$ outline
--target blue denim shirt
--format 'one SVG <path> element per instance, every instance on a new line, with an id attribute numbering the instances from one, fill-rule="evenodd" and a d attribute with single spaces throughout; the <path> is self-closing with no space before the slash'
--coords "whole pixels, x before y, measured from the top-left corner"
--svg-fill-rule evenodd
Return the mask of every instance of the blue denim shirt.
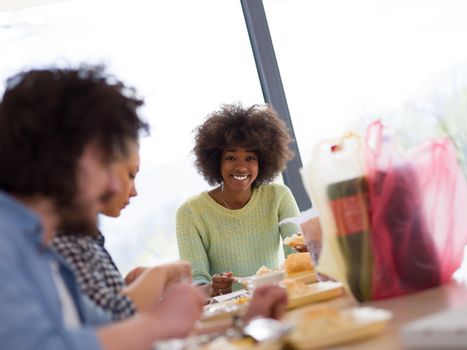
<path id="1" fill-rule="evenodd" d="M 72 270 L 50 249 L 43 242 L 43 233 L 39 217 L 25 207 L 10 196 L 0 190 L 0 348 L 17 350 L 32 349 L 50 350 L 55 349 L 85 349 L 90 350 L 101 349 L 96 333 L 96 326 L 110 321 L 109 315 L 105 314 L 88 300 L 83 297 L 77 286 Z M 51 261 L 56 261 L 63 280 L 69 291 L 75 303 L 81 322 L 81 327 L 74 330 L 70 330 L 66 328 L 63 321 L 60 301 L 50 266 Z"/>

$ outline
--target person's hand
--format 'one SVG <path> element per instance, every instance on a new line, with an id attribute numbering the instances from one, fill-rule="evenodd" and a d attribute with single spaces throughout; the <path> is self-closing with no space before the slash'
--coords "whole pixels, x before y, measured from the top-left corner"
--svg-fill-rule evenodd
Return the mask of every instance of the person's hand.
<path id="1" fill-rule="evenodd" d="M 306 244 L 302 244 L 294 246 L 294 249 L 299 252 L 308 252 L 308 248 L 307 248 Z"/>
<path id="2" fill-rule="evenodd" d="M 324 274 L 320 273 L 317 274 L 318 280 L 319 281 L 321 282 L 326 281 L 331 281 L 335 282 L 336 280 Z"/>
<path id="3" fill-rule="evenodd" d="M 193 285 L 204 295 L 205 299 L 205 305 L 207 305 L 211 303 L 211 284 L 209 283 L 207 284 L 197 285 Z"/>
<path id="4" fill-rule="evenodd" d="M 303 234 L 307 243 L 308 250 L 311 254 L 313 263 L 317 265 L 321 251 L 322 237 L 323 236 L 322 231 L 320 219 L 319 217 L 315 217 L 301 224 L 301 227 L 303 231 Z"/>
<path id="5" fill-rule="evenodd" d="M 286 310 L 287 304 L 287 294 L 284 288 L 277 286 L 263 286 L 255 289 L 252 300 L 244 317 L 244 321 L 247 322 L 256 317 L 263 317 L 276 319 L 280 319 Z"/>
<path id="6" fill-rule="evenodd" d="M 129 272 L 124 279 L 125 284 L 128 285 L 130 284 L 138 278 L 147 268 L 145 267 L 136 267 Z"/>
<path id="7" fill-rule="evenodd" d="M 191 282 L 191 266 L 189 262 L 183 261 L 179 261 L 160 265 L 154 268 L 158 270 L 155 274 L 160 276 L 162 275 L 165 280 L 165 287 L 166 287 L 174 283 L 181 282 Z"/>
<path id="8" fill-rule="evenodd" d="M 212 276 L 211 284 L 210 293 L 211 296 L 215 296 L 230 293 L 232 292 L 232 285 L 234 281 L 234 280 L 232 272 L 224 272 L 226 273 L 217 274 Z"/>
<path id="9" fill-rule="evenodd" d="M 315 266 L 318 264 L 319 258 L 321 253 L 322 245 L 321 241 L 315 240 L 313 240 L 307 243 L 310 248 L 310 252 L 312 259 L 313 262 Z"/>
<path id="10" fill-rule="evenodd" d="M 191 266 L 188 262 L 182 261 L 175 262 L 164 264 L 145 269 L 140 275 L 136 282 L 139 282 L 138 279 L 147 279 L 158 280 L 161 284 L 164 289 L 170 285 L 174 283 L 181 282 L 191 282 Z"/>
<path id="11" fill-rule="evenodd" d="M 205 297 L 200 289 L 185 283 L 179 283 L 173 285 L 168 288 L 159 302 L 145 314 L 150 314 L 155 324 L 162 329 L 159 330 L 159 339 L 170 338 L 180 338 L 186 336 L 192 329 L 195 322 L 199 319 L 204 305 Z"/>
<path id="12" fill-rule="evenodd" d="M 183 281 L 191 282 L 191 267 L 189 263 L 180 261 L 150 268 L 146 268 L 131 284 L 122 289 L 121 293 L 133 300 L 138 311 L 146 310 L 148 308 L 158 301 L 166 289 L 172 284 Z"/>

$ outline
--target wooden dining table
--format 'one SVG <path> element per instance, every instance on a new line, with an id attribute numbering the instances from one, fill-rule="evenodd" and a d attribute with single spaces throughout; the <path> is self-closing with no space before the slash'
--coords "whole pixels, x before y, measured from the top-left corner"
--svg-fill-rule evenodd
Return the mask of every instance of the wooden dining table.
<path id="1" fill-rule="evenodd" d="M 433 315 L 442 311 L 451 310 L 461 306 L 467 305 L 467 288 L 466 284 L 459 282 L 453 281 L 448 284 L 409 295 L 377 301 L 359 303 L 350 295 L 344 292 L 342 296 L 337 298 L 306 306 L 288 311 L 284 318 L 285 321 L 294 317 L 296 313 L 304 312 L 308 309 L 322 305 L 333 307 L 339 309 L 343 309 L 361 306 L 368 306 L 391 311 L 393 316 L 388 323 L 386 330 L 375 336 L 352 343 L 337 345 L 328 349 L 339 349 L 358 350 L 356 349 L 394 350 L 405 349 L 400 332 L 403 327 L 412 321 Z M 223 319 L 210 322 L 199 323 L 197 327 L 197 333 L 203 333 L 217 331 L 228 326 L 232 322 L 228 319 Z"/>
<path id="2" fill-rule="evenodd" d="M 353 343 L 336 346 L 328 349 L 369 350 L 394 350 L 405 349 L 400 332 L 404 326 L 412 321 L 431 316 L 440 312 L 454 309 L 462 306 L 467 305 L 467 288 L 466 284 L 455 281 L 448 284 L 409 295 L 377 301 L 359 303 L 351 296 L 345 293 L 342 297 L 320 303 L 323 305 L 327 305 L 341 309 L 342 308 L 361 306 L 368 306 L 391 311 L 393 316 L 389 322 L 386 330 L 379 335 Z M 314 306 L 312 304 L 300 309 L 293 310 L 286 315 L 286 318 L 291 316 L 293 312 L 301 312 Z"/>

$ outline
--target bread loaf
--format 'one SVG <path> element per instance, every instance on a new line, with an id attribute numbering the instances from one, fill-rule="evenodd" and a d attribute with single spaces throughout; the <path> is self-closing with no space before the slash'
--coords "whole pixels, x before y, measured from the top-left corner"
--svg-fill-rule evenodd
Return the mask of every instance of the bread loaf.
<path id="1" fill-rule="evenodd" d="M 300 253 L 290 254 L 285 261 L 285 267 L 287 275 L 291 275 L 306 272 L 313 272 L 314 270 L 310 254 L 307 252 Z"/>

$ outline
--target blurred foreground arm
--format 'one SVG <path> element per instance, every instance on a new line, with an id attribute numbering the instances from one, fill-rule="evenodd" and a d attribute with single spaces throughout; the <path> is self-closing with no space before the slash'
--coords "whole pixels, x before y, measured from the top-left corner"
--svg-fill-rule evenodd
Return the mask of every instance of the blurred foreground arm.
<path id="1" fill-rule="evenodd" d="M 97 335 L 104 350 L 124 350 L 131 349 L 135 350 L 150 349 L 152 344 L 156 341 L 169 338 L 178 338 L 186 336 L 192 329 L 194 324 L 200 317 L 204 301 L 204 297 L 200 291 L 195 287 L 185 284 L 177 284 L 168 288 L 161 301 L 153 306 L 148 310 L 137 315 L 125 321 L 99 329 Z"/>
<path id="2" fill-rule="evenodd" d="M 138 311 L 142 311 L 146 310 L 159 300 L 166 289 L 172 284 L 186 280 L 187 282 L 191 281 L 191 268 L 188 262 L 175 262 L 150 268 L 138 268 L 132 271 L 125 279 L 133 279 L 132 283 L 122 290 L 122 294 L 126 295 L 132 299 Z"/>
<path id="3" fill-rule="evenodd" d="M 263 286 L 255 289 L 251 303 L 244 317 L 244 321 L 247 322 L 256 317 L 263 317 L 267 318 L 280 319 L 286 311 L 287 303 L 287 294 L 284 288 L 277 286 Z"/>

